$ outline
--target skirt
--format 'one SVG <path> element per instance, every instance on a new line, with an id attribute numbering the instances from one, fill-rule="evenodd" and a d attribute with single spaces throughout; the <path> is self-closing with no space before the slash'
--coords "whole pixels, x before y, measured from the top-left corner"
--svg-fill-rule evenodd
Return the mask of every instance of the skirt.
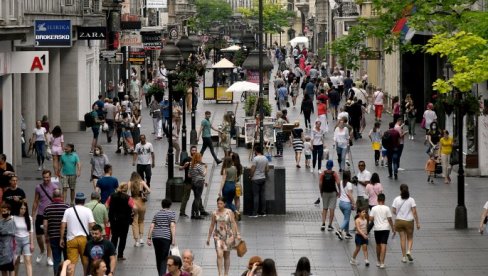
<path id="1" fill-rule="evenodd" d="M 304 146 L 303 142 L 301 138 L 293 138 L 293 148 L 295 151 L 296 152 L 302 152 Z"/>

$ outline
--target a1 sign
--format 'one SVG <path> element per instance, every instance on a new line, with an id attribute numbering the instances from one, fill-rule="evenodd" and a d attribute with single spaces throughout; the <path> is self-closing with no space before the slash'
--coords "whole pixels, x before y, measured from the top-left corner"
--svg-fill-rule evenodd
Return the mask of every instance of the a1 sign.
<path id="1" fill-rule="evenodd" d="M 49 73 L 49 51 L 20 51 L 18 52 L 12 52 L 12 73 Z"/>

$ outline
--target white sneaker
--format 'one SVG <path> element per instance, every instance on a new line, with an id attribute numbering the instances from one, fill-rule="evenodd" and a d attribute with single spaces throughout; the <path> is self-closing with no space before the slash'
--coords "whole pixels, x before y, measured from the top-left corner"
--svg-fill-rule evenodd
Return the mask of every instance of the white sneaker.
<path id="1" fill-rule="evenodd" d="M 407 257 L 405 256 L 402 257 L 402 262 L 405 263 L 407 262 Z"/>
<path id="2" fill-rule="evenodd" d="M 311 167 L 310 172 L 313 173 L 314 169 L 312 168 Z"/>
<path id="3" fill-rule="evenodd" d="M 350 259 L 350 264 L 353 265 L 358 265 L 357 261 L 353 258 Z"/>
<path id="4" fill-rule="evenodd" d="M 37 170 L 38 171 L 42 171 L 42 166 L 39 166 Z"/>
<path id="5" fill-rule="evenodd" d="M 45 254 L 43 253 L 42 253 L 36 257 L 36 263 L 40 263 L 42 260 Z"/>
<path id="6" fill-rule="evenodd" d="M 320 168 L 318 171 L 318 174 L 321 174 L 322 172 L 322 170 Z"/>
<path id="7" fill-rule="evenodd" d="M 24 258 L 22 254 L 20 257 L 20 261 L 19 259 L 20 263 L 24 263 Z"/>
<path id="8" fill-rule="evenodd" d="M 141 239 L 140 237 L 139 242 L 142 247 L 144 244 L 144 242 L 142 238 Z"/>
<path id="9" fill-rule="evenodd" d="M 139 241 L 136 241 L 134 245 L 135 247 L 139 247 L 140 245 Z"/>
<path id="10" fill-rule="evenodd" d="M 52 258 L 48 257 L 47 258 L 47 265 L 49 266 L 53 266 L 53 262 Z"/>

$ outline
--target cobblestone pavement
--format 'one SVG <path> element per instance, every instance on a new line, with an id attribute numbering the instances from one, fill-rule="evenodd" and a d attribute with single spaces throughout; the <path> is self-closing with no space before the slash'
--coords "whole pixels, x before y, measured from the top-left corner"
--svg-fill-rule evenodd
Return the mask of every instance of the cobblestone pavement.
<path id="1" fill-rule="evenodd" d="M 454 211 L 457 200 L 457 186 L 455 174 L 451 185 L 445 185 L 439 177 L 434 184 L 428 184 L 423 170 L 426 158 L 422 137 L 418 136 L 416 140 L 407 140 L 403 156 L 398 181 L 388 179 L 386 168 L 374 166 L 372 150 L 367 139 L 357 140 L 352 149 L 353 161 L 365 160 L 369 170 L 378 172 L 384 186 L 388 206 L 399 192 L 400 183 L 409 183 L 412 197 L 416 199 L 422 229 L 415 231 L 413 255 L 416 260 L 412 263 L 402 264 L 399 238 L 390 239 L 386 259 L 387 270 L 379 270 L 375 265 L 375 253 L 374 240 L 369 245 L 369 255 L 372 266 L 368 268 L 364 266 L 362 254 L 358 256 L 359 266 L 351 266 L 348 261 L 355 247 L 354 241 L 339 241 L 333 232 L 320 232 L 320 207 L 313 204 L 318 196 L 318 174 L 295 168 L 293 149 L 286 145 L 284 158 L 273 159 L 273 164 L 286 166 L 286 193 L 287 215 L 252 219 L 245 217 L 238 225 L 248 247 L 248 254 L 239 259 L 233 251 L 230 276 L 241 275 L 250 256 L 257 255 L 275 260 L 279 275 L 290 275 L 300 257 L 305 256 L 310 258 L 314 275 L 486 275 L 486 256 L 488 245 L 487 238 L 476 232 L 481 208 L 488 197 L 488 187 L 484 178 L 466 178 L 466 199 L 469 230 L 454 230 Z M 180 249 L 191 248 L 195 254 L 195 262 L 203 267 L 205 276 L 217 275 L 215 249 L 204 245 L 210 223 L 209 219 L 198 221 L 179 218 L 177 225 L 177 242 Z M 148 109 L 143 108 L 143 132 L 155 146 L 157 166 L 153 171 L 152 194 L 148 202 L 145 221 L 146 230 L 164 195 L 167 172 L 164 162 L 167 145 L 166 141 L 156 141 L 151 135 L 151 124 Z M 127 261 L 118 263 L 116 275 L 156 275 L 154 252 L 150 246 L 135 247 L 130 232 L 125 255 Z M 65 141 L 75 144 L 82 163 L 82 175 L 78 183 L 79 190 L 89 195 L 92 189 L 89 183 L 89 146 L 92 132 L 65 133 Z M 114 168 L 114 175 L 121 181 L 127 181 L 133 169 L 130 156 L 115 155 L 116 145 L 107 143 L 102 134 L 100 141 Z M 24 165 L 17 167 L 20 177 L 20 186 L 28 193 L 29 204 L 33 201 L 34 186 L 42 180 L 34 159 L 24 159 Z M 212 162 L 208 188 L 204 192 L 204 202 L 208 211 L 215 210 L 221 169 Z M 235 109 L 235 105 L 226 104 L 204 103 L 200 100 L 197 115 L 197 127 L 205 110 L 212 110 L 214 125 L 218 124 L 226 111 Z M 33 265 L 36 275 L 49 275 L 53 271 L 42 263 Z M 238 124 L 242 125 L 244 111 L 240 104 L 237 113 Z M 298 109 L 290 108 L 290 121 L 299 118 Z M 248 156 L 247 148 L 234 148 L 242 156 Z M 206 152 L 203 160 L 209 164 L 213 161 L 210 154 Z M 335 227 L 343 216 L 337 207 Z M 372 115 L 368 115 L 368 132 L 372 124 Z M 176 203 L 171 207 L 178 213 L 180 203 Z M 332 132 L 328 133 L 327 144 L 331 145 Z M 190 198 L 186 214 L 190 213 L 192 198 Z M 188 135 L 190 127 L 190 116 L 187 116 Z M 241 157 L 245 165 L 249 164 L 247 158 Z M 82 268 L 78 266 L 77 275 L 81 275 Z M 52 163 L 47 161 L 46 166 L 50 168 Z M 391 117 L 385 113 L 385 121 Z M 176 169 L 174 175 L 182 175 Z M 223 156 L 219 148 L 218 155 Z M 335 152 L 331 156 L 336 159 Z M 26 271 L 22 268 L 21 275 Z"/>

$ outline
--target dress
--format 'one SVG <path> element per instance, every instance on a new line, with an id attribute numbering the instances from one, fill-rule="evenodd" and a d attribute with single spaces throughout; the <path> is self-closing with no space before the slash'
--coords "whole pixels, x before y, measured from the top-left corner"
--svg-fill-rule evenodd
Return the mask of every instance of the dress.
<path id="1" fill-rule="evenodd" d="M 235 242 L 235 235 L 232 229 L 232 223 L 229 209 L 225 209 L 224 213 L 220 215 L 217 211 L 213 212 L 216 219 L 216 225 L 213 234 L 216 249 L 221 249 L 224 251 L 229 251 L 234 248 Z"/>
<path id="2" fill-rule="evenodd" d="M 296 153 L 297 152 L 302 152 L 304 146 L 302 138 L 303 129 L 299 128 L 295 128 L 292 130 L 293 142 L 293 147 Z"/>
<path id="3" fill-rule="evenodd" d="M 226 152 L 230 150 L 231 141 L 230 138 L 230 128 L 231 128 L 230 124 L 224 121 L 222 125 L 222 130 L 221 128 L 222 133 L 220 136 L 221 142 L 220 140 L 220 145 L 223 149 L 225 153 Z"/>

